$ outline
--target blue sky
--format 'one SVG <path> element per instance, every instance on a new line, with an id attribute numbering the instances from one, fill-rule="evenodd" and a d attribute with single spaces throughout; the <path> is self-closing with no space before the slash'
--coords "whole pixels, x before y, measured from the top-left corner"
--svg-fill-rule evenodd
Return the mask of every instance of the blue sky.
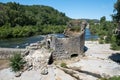
<path id="1" fill-rule="evenodd" d="M 7 2 L 17 2 L 21 4 L 30 5 L 36 4 L 39 5 L 45 5 L 50 6 L 60 11 L 61 12 L 65 13 L 67 16 L 75 19 L 87 18 L 92 19 L 99 19 L 103 16 L 106 16 L 107 20 L 111 20 L 111 16 L 109 15 L 113 14 L 114 7 L 113 9 L 114 3 L 118 0 L 0 0 L 0 2 L 6 3 Z"/>

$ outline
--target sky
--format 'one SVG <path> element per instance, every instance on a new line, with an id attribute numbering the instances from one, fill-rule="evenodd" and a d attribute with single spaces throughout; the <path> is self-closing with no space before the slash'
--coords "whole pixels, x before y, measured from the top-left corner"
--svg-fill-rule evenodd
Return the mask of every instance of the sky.
<path id="1" fill-rule="evenodd" d="M 67 16 L 71 18 L 78 19 L 84 18 L 91 19 L 100 19 L 102 16 L 106 16 L 107 21 L 108 20 L 112 20 L 112 19 L 110 15 L 113 14 L 114 7 L 114 3 L 118 0 L 0 0 L 0 2 L 6 3 L 9 2 L 15 2 L 25 5 L 45 5 L 50 6 L 56 9 L 61 12 L 65 13 L 66 15 Z"/>

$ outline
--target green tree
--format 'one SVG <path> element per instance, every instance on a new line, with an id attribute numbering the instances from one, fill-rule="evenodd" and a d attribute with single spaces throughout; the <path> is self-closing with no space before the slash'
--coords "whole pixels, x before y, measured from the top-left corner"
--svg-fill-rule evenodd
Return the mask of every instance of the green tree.
<path id="1" fill-rule="evenodd" d="M 115 14 L 113 14 L 113 20 L 117 22 L 119 22 L 120 20 L 120 0 L 116 0 L 118 1 L 114 4 L 114 8 Z"/>
<path id="2" fill-rule="evenodd" d="M 120 30 L 119 32 L 120 28 L 120 0 L 116 0 L 118 1 L 114 4 L 114 8 L 115 14 L 113 14 L 113 18 L 114 22 L 115 22 L 119 25 L 117 25 L 118 29 L 117 27 L 117 32 L 116 37 L 115 35 L 116 41 L 115 40 L 114 45 L 116 45 L 116 49 L 119 49 L 120 47 Z"/>
<path id="3" fill-rule="evenodd" d="M 101 17 L 100 22 L 100 23 L 104 23 L 106 21 L 106 17 L 105 16 Z"/>

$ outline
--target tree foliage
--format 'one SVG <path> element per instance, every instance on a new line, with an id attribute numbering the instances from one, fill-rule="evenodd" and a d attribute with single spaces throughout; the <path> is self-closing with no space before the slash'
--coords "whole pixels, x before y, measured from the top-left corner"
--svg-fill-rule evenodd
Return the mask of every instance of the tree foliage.
<path id="1" fill-rule="evenodd" d="M 103 16 L 102 18 L 101 16 L 100 23 L 95 23 L 97 24 L 93 23 L 90 23 L 90 29 L 92 33 L 93 34 L 97 34 L 98 35 L 100 39 L 99 38 L 99 43 L 111 43 L 111 49 L 115 50 L 119 50 L 120 48 L 120 36 L 118 36 L 115 34 L 115 30 L 117 27 L 117 23 L 116 23 L 112 21 L 106 21 L 106 18 Z"/>
<path id="2" fill-rule="evenodd" d="M 64 13 L 60 12 L 57 10 L 53 8 L 48 6 L 38 5 L 32 5 L 30 6 L 26 5 L 22 5 L 18 3 L 13 2 L 9 2 L 5 4 L 4 3 L 0 3 L 0 38 L 9 38 L 24 37 L 31 36 L 37 34 L 43 34 L 55 32 L 60 32 L 64 31 L 62 29 L 63 27 L 61 26 L 66 25 L 66 24 L 69 20 L 69 19 Z M 48 30 L 48 29 L 52 29 L 54 27 L 56 27 L 52 30 Z M 55 26 L 60 26 L 58 27 Z M 49 28 L 47 29 L 45 28 Z"/>
<path id="3" fill-rule="evenodd" d="M 115 14 L 113 14 L 113 20 L 117 22 L 119 22 L 120 20 L 120 0 L 116 0 L 118 1 L 114 4 L 114 8 Z"/>

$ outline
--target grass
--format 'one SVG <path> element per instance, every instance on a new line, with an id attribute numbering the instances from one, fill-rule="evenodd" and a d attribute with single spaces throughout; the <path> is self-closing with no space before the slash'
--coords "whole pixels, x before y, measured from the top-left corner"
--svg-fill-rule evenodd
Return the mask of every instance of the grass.
<path id="1" fill-rule="evenodd" d="M 67 64 L 64 62 L 63 61 L 60 65 L 61 67 L 66 68 L 67 68 Z"/>
<path id="2" fill-rule="evenodd" d="M 113 76 L 113 77 L 106 79 L 108 78 L 102 78 L 99 80 L 120 80 L 120 76 Z"/>

